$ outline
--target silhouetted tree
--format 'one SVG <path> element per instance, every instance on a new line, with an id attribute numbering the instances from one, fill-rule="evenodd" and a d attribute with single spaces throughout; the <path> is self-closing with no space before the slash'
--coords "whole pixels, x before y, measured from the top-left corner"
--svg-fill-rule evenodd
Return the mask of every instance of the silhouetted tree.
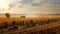
<path id="1" fill-rule="evenodd" d="M 10 16 L 10 15 L 11 14 L 7 13 L 5 14 L 8 19 Z"/>

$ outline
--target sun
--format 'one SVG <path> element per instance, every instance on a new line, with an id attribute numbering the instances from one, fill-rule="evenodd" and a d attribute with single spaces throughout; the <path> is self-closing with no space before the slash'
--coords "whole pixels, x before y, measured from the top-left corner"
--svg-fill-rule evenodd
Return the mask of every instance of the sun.
<path id="1" fill-rule="evenodd" d="M 7 0 L 0 0 L 0 10 L 3 10 L 4 13 L 8 13 L 11 12 L 7 9 L 9 9 L 9 1 Z"/>
<path id="2" fill-rule="evenodd" d="M 3 9 L 7 10 L 9 8 L 9 4 L 8 0 L 0 0 L 0 9 Z"/>

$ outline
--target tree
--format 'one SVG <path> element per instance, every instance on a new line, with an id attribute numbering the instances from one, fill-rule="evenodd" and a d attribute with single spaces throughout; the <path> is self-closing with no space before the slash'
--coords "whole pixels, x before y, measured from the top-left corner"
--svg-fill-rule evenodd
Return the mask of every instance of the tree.
<path id="1" fill-rule="evenodd" d="M 10 15 L 11 14 L 7 13 L 5 14 L 8 19 L 10 16 Z"/>

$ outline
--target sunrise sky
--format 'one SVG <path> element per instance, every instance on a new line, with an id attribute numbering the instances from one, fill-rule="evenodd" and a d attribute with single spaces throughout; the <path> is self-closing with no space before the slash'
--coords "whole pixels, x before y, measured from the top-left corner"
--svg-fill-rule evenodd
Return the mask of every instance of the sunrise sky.
<path id="1" fill-rule="evenodd" d="M 2 14 L 8 11 L 9 13 L 14 14 L 57 14 L 55 13 L 60 14 L 60 0 L 0 0 L 0 14 Z"/>

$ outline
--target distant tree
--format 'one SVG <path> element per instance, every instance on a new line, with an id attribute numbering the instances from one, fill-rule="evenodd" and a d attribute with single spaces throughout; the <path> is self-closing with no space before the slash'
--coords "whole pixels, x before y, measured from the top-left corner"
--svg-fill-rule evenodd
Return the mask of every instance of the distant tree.
<path id="1" fill-rule="evenodd" d="M 25 16 L 21 16 L 21 18 L 25 18 Z"/>
<path id="2" fill-rule="evenodd" d="M 10 16 L 10 15 L 11 14 L 7 13 L 5 14 L 8 19 Z"/>

